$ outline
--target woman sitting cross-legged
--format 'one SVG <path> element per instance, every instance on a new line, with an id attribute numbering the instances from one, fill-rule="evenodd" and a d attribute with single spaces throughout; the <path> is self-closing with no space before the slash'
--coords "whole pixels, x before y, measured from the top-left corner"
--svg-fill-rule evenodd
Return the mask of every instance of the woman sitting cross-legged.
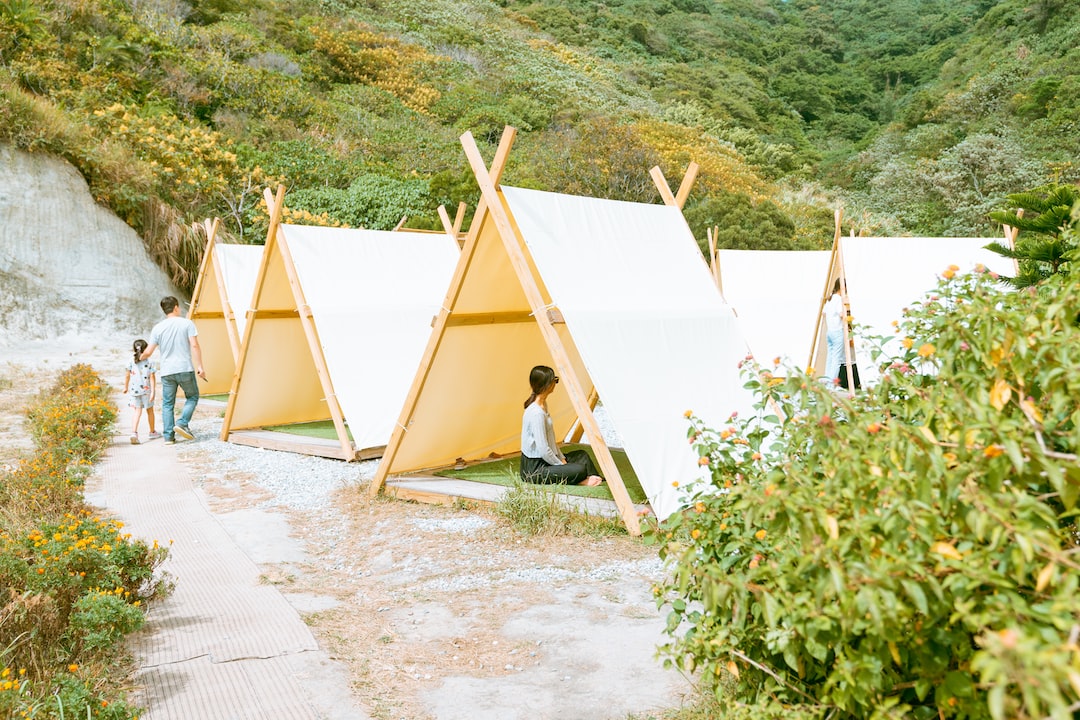
<path id="1" fill-rule="evenodd" d="M 540 365 L 531 370 L 529 380 L 532 392 L 525 404 L 522 427 L 520 472 L 522 480 L 526 482 L 545 484 L 577 484 L 593 487 L 605 481 L 598 473 L 591 458 L 585 450 L 575 450 L 564 455 L 557 447 L 551 418 L 547 410 L 547 399 L 556 388 L 559 379 L 552 368 Z"/>

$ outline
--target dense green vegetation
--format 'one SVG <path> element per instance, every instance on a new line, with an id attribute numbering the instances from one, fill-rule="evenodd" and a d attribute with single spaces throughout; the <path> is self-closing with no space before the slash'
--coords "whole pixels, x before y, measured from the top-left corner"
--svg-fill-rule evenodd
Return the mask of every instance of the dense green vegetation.
<path id="1" fill-rule="evenodd" d="M 712 487 L 691 498 L 691 507 L 651 532 L 675 573 L 657 588 L 658 603 L 669 608 L 667 662 L 711 680 L 724 718 L 1071 718 L 1080 694 L 1076 504 L 1080 498 L 1080 353 L 1080 275 L 1057 273 L 1022 291 L 1006 290 L 987 273 L 964 276 L 945 268 L 935 293 L 912 305 L 898 329 L 905 338 L 900 356 L 881 358 L 882 381 L 854 397 L 839 393 L 794 369 L 781 379 L 760 366 L 747 373 L 765 412 L 782 411 L 760 424 L 740 417 L 727 428 L 709 428 L 692 419 L 689 437 L 712 472 Z"/>
<path id="2" fill-rule="evenodd" d="M 96 195 L 142 234 L 154 255 L 182 285 L 190 286 L 201 244 L 190 223 L 211 214 L 225 217 L 230 235 L 258 242 L 266 226 L 258 192 L 265 183 L 285 182 L 290 207 L 302 220 L 388 228 L 407 214 L 410 227 L 435 226 L 437 204 L 475 203 L 478 195 L 456 139 L 468 129 L 489 153 L 506 123 L 522 131 L 504 180 L 517 185 L 653 202 L 659 201 L 646 170 L 657 163 L 675 184 L 692 158 L 703 166 L 686 211 L 697 236 L 719 224 L 723 243 L 741 247 L 821 247 L 831 239 L 831 205 L 841 201 L 861 231 L 930 234 L 996 233 L 988 214 L 1009 194 L 1050 181 L 1077 180 L 1080 1 L 905 0 L 901 2 L 776 0 L 424 0 L 406 3 L 368 0 L 0 0 L 0 139 L 25 149 L 58 153 L 79 167 Z"/>

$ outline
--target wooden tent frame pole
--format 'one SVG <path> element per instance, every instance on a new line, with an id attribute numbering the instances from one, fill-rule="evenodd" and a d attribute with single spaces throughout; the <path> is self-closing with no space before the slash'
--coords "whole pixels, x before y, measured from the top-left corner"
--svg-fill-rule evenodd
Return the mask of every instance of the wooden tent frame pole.
<path id="1" fill-rule="evenodd" d="M 649 173 L 666 206 L 673 206 L 682 209 L 692 189 L 699 171 L 699 165 L 695 162 L 691 162 L 688 166 L 677 193 L 673 194 L 663 173 L 659 166 L 655 166 L 650 169 Z"/>
<path id="2" fill-rule="evenodd" d="M 1016 240 L 1020 230 L 1016 227 L 1007 225 L 1003 225 L 1004 236 L 1011 250 L 1016 250 Z M 1012 260 L 1014 271 L 1014 277 L 1019 277 L 1019 261 L 1015 256 Z M 1018 218 L 1022 218 L 1024 214 L 1024 208 L 1019 208 L 1016 213 Z"/>
<path id="3" fill-rule="evenodd" d="M 356 453 L 344 422 L 344 416 L 334 388 L 310 306 L 307 301 L 288 245 L 280 236 L 282 232 L 280 222 L 277 226 L 277 245 L 282 257 L 285 272 L 293 294 L 302 328 L 305 334 L 330 414 L 336 430 L 343 458 L 349 461 L 356 459 Z"/>
<path id="4" fill-rule="evenodd" d="M 850 312 L 849 301 L 846 286 L 846 270 L 843 259 L 842 246 L 838 246 L 837 254 L 841 283 L 841 298 L 843 311 L 842 318 L 842 326 L 845 355 L 845 365 L 848 382 L 848 393 L 853 394 L 855 390 L 853 378 L 853 367 L 852 342 L 850 334 L 849 319 Z"/>
<path id="5" fill-rule="evenodd" d="M 349 461 L 356 460 L 356 454 L 344 423 L 344 418 L 332 384 L 310 308 L 303 293 L 291 254 L 280 236 L 285 190 L 284 185 L 279 185 L 276 198 L 269 188 L 264 189 L 264 197 L 270 216 L 267 239 L 256 280 L 255 300 L 257 300 L 264 284 L 271 260 L 275 251 L 280 253 L 301 324 L 338 437 L 342 459 Z M 239 381 L 250 344 L 254 317 L 249 317 L 242 344 L 241 353 L 233 379 L 231 392 L 222 425 L 221 439 L 227 442 L 231 427 Z M 258 313 L 258 308 L 252 308 L 252 315 Z"/>
<path id="6" fill-rule="evenodd" d="M 227 442 L 235 409 L 239 381 L 249 348 L 253 316 L 257 310 L 258 300 L 268 269 L 273 247 L 276 243 L 277 230 L 280 223 L 283 209 L 285 189 L 284 185 L 278 185 L 276 199 L 270 188 L 264 188 L 263 196 L 269 216 L 269 224 L 263 254 L 256 277 L 254 294 L 252 300 L 254 305 L 249 310 L 239 356 L 237 360 L 219 437 L 221 441 Z"/>
<path id="7" fill-rule="evenodd" d="M 821 339 L 821 331 L 823 323 L 823 314 L 825 305 L 831 295 L 831 286 L 833 282 L 833 272 L 837 264 L 837 256 L 842 230 L 842 222 L 843 212 L 842 208 L 837 208 L 834 213 L 834 236 L 827 273 L 825 280 L 825 286 L 820 301 L 815 323 L 815 330 L 806 367 L 808 373 L 812 367 L 818 350 Z"/>
<path id="8" fill-rule="evenodd" d="M 400 414 L 368 490 L 368 495 L 375 498 L 384 485 L 416 408 L 417 401 L 425 386 L 432 365 L 432 361 L 442 343 L 451 315 L 451 309 L 455 307 L 476 251 L 482 220 L 487 211 L 485 198 L 481 196 L 464 242 L 460 258 L 442 306 L 437 316 L 416 376 L 407 396 Z M 489 170 L 490 177 L 496 182 L 500 179 L 516 135 L 516 129 L 508 127 L 503 134 Z M 464 218 L 464 203 L 460 203 L 457 222 Z"/>
<path id="9" fill-rule="evenodd" d="M 565 387 L 606 480 L 627 530 L 632 535 L 641 535 L 640 524 L 635 508 L 612 456 L 589 405 L 589 399 L 575 371 L 568 352 L 546 311 L 546 305 L 521 247 L 523 243 L 502 203 L 497 186 L 489 174 L 479 150 L 470 132 L 465 132 L 460 139 L 464 150 L 476 177 L 493 223 L 501 238 L 525 295 L 532 309 L 538 326 L 553 357 L 553 361 Z"/>

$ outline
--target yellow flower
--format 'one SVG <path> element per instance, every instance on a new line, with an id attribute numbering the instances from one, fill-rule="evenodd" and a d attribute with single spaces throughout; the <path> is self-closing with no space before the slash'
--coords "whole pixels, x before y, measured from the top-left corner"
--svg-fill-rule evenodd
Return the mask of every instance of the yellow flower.
<path id="1" fill-rule="evenodd" d="M 918 351 L 918 355 L 923 358 L 927 358 L 935 353 L 936 349 L 933 344 L 927 343 L 921 346 Z"/>
<path id="2" fill-rule="evenodd" d="M 1005 449 L 998 445 L 990 445 L 984 449 L 983 453 L 986 457 L 990 458 L 994 458 L 999 456 L 1005 453 Z"/>
<path id="3" fill-rule="evenodd" d="M 905 337 L 901 342 L 902 346 L 907 350 L 911 349 L 913 345 L 913 340 L 909 337 Z"/>
<path id="4" fill-rule="evenodd" d="M 756 532 L 754 537 L 759 540 L 763 540 L 767 537 L 767 532 L 763 529 Z"/>

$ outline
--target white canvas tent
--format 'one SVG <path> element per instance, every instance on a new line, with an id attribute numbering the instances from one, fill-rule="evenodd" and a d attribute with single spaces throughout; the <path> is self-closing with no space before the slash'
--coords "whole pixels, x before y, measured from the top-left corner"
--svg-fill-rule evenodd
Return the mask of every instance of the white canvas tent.
<path id="1" fill-rule="evenodd" d="M 221 432 L 222 440 L 346 459 L 377 456 L 388 439 L 418 365 L 459 254 L 456 237 L 446 233 L 327 228 L 279 224 L 282 191 L 276 200 L 267 193 L 272 213 L 271 229 L 257 280 L 251 314 Z M 297 438 L 258 430 L 267 426 L 323 421 L 332 419 L 337 439 Z"/>
<path id="2" fill-rule="evenodd" d="M 508 127 L 489 173 L 469 133 L 461 139 L 483 195 L 418 373 L 371 487 L 374 494 L 390 476 L 519 452 L 523 402 L 529 393 L 528 371 L 538 363 L 553 366 L 563 382 L 547 402 L 559 438 L 579 420 L 630 532 L 638 532 L 638 518 L 592 413 L 592 394 L 599 396 L 656 514 L 662 519 L 680 507 L 682 489 L 704 475 L 687 437 L 689 408 L 715 426 L 752 405 L 736 368 L 746 349 L 732 313 L 719 296 L 679 207 L 690 189 L 687 181 L 675 197 L 664 183 L 666 206 L 577 197 L 497 185 L 515 132 Z"/>
<path id="3" fill-rule="evenodd" d="M 208 378 L 199 390 L 203 394 L 225 394 L 230 390 L 257 275 L 264 246 L 219 243 L 216 238 L 219 219 L 204 222 L 204 228 L 208 239 L 188 314 L 197 327 L 203 362 Z"/>
<path id="4" fill-rule="evenodd" d="M 863 333 L 868 336 L 884 336 L 890 339 L 884 347 L 892 355 L 899 354 L 897 337 L 892 322 L 901 320 L 904 308 L 922 299 L 935 287 L 943 272 L 951 265 L 959 266 L 958 274 L 972 272 L 978 264 L 1001 275 L 1009 275 L 1014 269 L 1013 261 L 984 248 L 995 239 L 988 238 L 841 237 L 838 232 L 832 253 L 829 271 L 819 309 L 830 294 L 835 279 L 841 278 L 844 302 L 855 324 L 864 327 Z M 871 355 L 872 344 L 857 338 L 851 338 L 848 350 L 857 366 L 862 382 L 873 382 L 879 375 Z M 824 324 L 819 316 L 810 358 L 823 357 L 825 342 Z M 824 361 L 811 362 L 820 372 L 824 367 Z"/>
<path id="5" fill-rule="evenodd" d="M 714 274 L 723 297 L 735 312 L 742 332 L 754 357 L 766 367 L 771 367 L 774 358 L 778 357 L 793 365 L 801 364 L 813 339 L 819 311 L 819 303 L 822 283 L 829 270 L 830 251 L 767 251 L 718 249 L 714 255 Z"/>

